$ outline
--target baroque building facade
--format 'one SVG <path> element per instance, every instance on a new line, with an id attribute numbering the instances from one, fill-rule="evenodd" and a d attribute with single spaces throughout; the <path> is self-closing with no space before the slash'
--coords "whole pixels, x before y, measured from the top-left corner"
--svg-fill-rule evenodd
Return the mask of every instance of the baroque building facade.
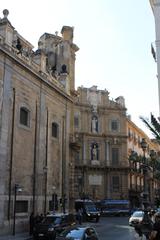
<path id="1" fill-rule="evenodd" d="M 129 136 L 129 128 L 139 129 L 131 121 L 127 120 L 125 102 L 123 96 L 111 101 L 108 90 L 98 90 L 96 85 L 89 88 L 80 87 L 75 91 L 75 63 L 76 53 L 79 49 L 73 41 L 73 28 L 68 26 L 62 26 L 61 35 L 46 33 L 41 36 L 38 42 L 38 49 L 34 51 L 32 45 L 17 32 L 8 19 L 9 10 L 3 10 L 3 16 L 0 20 L 0 234 L 13 231 L 14 223 L 18 231 L 28 227 L 28 220 L 31 213 L 45 213 L 53 209 L 53 198 L 57 211 L 74 210 L 74 202 L 75 198 L 88 197 L 95 200 L 106 199 L 129 199 L 135 195 L 132 190 L 136 180 L 137 173 L 135 168 L 131 177 L 131 162 L 127 160 L 131 152 L 135 147 L 131 146 L 131 140 Z M 141 132 L 140 140 L 147 135 Z M 157 147 L 152 148 L 158 151 Z M 156 190 L 158 185 L 154 185 Z"/>
<path id="2" fill-rule="evenodd" d="M 51 207 L 53 193 L 56 192 L 56 198 L 61 198 L 61 202 L 65 202 L 66 207 L 72 209 L 73 189 L 73 183 L 74 167 L 72 163 L 73 153 L 74 149 L 69 146 L 71 136 L 73 136 L 72 118 L 74 106 L 73 104 L 74 86 L 74 74 L 75 54 L 78 48 L 73 42 L 73 27 L 64 26 L 61 32 L 62 36 L 46 33 L 41 36 L 38 43 L 38 49 L 33 52 L 33 46 L 17 32 L 8 19 L 9 10 L 3 10 L 3 19 L 0 19 L 0 232 L 11 231 L 16 217 L 16 225 L 21 224 L 24 228 L 28 222 L 28 217 L 31 212 L 38 213 L 46 213 Z"/>
<path id="3" fill-rule="evenodd" d="M 106 90 L 102 91 L 97 89 L 97 85 L 90 88 L 78 87 L 78 96 L 76 100 L 74 113 L 75 135 L 81 146 L 79 153 L 77 153 L 75 160 L 75 181 L 77 187 L 75 193 L 75 197 L 88 197 L 95 200 L 106 199 L 128 199 L 128 176 L 129 168 L 127 156 L 127 146 L 126 123 L 126 110 L 123 96 L 114 101 L 109 99 L 109 92 Z"/>

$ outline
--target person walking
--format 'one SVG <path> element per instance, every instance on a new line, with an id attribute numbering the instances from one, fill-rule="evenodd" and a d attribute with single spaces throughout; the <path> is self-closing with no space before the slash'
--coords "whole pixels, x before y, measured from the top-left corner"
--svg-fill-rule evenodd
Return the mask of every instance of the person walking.
<path id="1" fill-rule="evenodd" d="M 86 239 L 89 240 L 98 240 L 97 235 L 96 237 L 95 233 L 92 233 L 94 232 L 90 229 L 87 229 L 86 234 L 87 234 Z"/>
<path id="2" fill-rule="evenodd" d="M 79 210 L 78 208 L 77 215 L 77 219 L 79 224 L 81 225 L 82 223 L 83 211 L 84 210 L 80 208 Z"/>
<path id="3" fill-rule="evenodd" d="M 29 234 L 32 235 L 33 234 L 33 230 L 35 222 L 34 213 L 32 212 L 29 219 L 29 228 L 30 226 L 29 230 Z"/>
<path id="4" fill-rule="evenodd" d="M 148 239 L 153 240 L 160 240 L 160 212 L 156 213 L 155 214 L 155 221 L 153 225 L 153 229 L 150 235 L 150 238 Z"/>

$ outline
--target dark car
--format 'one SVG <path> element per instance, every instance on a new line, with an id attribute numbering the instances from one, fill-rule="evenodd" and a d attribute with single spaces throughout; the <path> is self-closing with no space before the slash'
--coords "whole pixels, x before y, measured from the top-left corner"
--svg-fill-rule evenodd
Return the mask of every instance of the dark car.
<path id="1" fill-rule="evenodd" d="M 56 240 L 99 240 L 98 235 L 96 231 L 93 227 L 78 227 L 74 226 L 74 227 L 69 228 L 59 234 L 60 235 L 56 237 Z"/>
<path id="2" fill-rule="evenodd" d="M 80 208 L 82 210 L 83 220 L 86 221 L 94 220 L 94 218 L 96 222 L 98 222 L 100 217 L 100 211 L 98 211 L 95 204 L 92 200 L 86 199 L 79 199 L 75 200 L 75 208 L 76 212 L 78 212 Z"/>
<path id="3" fill-rule="evenodd" d="M 64 230 L 68 227 L 73 225 L 76 224 L 75 217 L 73 214 L 55 214 L 53 215 L 47 215 L 42 221 L 42 222 L 36 225 L 33 230 L 33 238 L 36 239 L 43 239 L 54 240 L 55 238 L 57 233 L 59 233 Z"/>
<path id="4" fill-rule="evenodd" d="M 121 199 L 123 200 L 113 199 L 105 199 L 101 200 L 101 212 L 103 216 L 128 216 L 130 215 L 129 200 Z"/>

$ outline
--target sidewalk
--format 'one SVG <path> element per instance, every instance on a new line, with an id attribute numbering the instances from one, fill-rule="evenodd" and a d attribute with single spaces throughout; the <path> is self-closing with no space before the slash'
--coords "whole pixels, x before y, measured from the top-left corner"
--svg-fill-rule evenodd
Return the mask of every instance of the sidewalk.
<path id="1" fill-rule="evenodd" d="M 32 239 L 32 235 L 31 237 L 28 233 L 16 233 L 15 236 L 11 235 L 8 235 L 0 236 L 0 240 L 31 240 Z"/>

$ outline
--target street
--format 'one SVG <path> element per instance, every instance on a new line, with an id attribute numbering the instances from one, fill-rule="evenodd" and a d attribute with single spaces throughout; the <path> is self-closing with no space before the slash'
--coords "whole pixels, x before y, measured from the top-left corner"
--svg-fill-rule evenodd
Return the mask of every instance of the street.
<path id="1" fill-rule="evenodd" d="M 99 238 L 99 240 L 138 240 L 140 239 L 138 235 L 135 233 L 134 228 L 130 227 L 128 224 L 128 217 L 101 217 L 99 222 L 98 223 L 92 222 L 86 222 L 81 225 L 93 226 L 97 231 Z M 24 237 L 26 238 L 13 238 L 16 239 L 31 240 L 33 239 L 28 237 L 28 238 Z M 10 239 L 8 238 L 4 238 L 3 240 Z M 145 240 L 145 237 L 143 237 L 143 240 Z"/>
<path id="2" fill-rule="evenodd" d="M 96 223 L 92 225 L 96 228 L 96 229 L 98 233 L 99 237 L 100 240 L 134 240 L 139 239 L 139 236 L 135 233 L 134 228 L 130 227 L 128 224 L 128 217 L 101 217 L 100 221 L 96 225 Z M 145 237 L 142 238 L 145 239 Z"/>

